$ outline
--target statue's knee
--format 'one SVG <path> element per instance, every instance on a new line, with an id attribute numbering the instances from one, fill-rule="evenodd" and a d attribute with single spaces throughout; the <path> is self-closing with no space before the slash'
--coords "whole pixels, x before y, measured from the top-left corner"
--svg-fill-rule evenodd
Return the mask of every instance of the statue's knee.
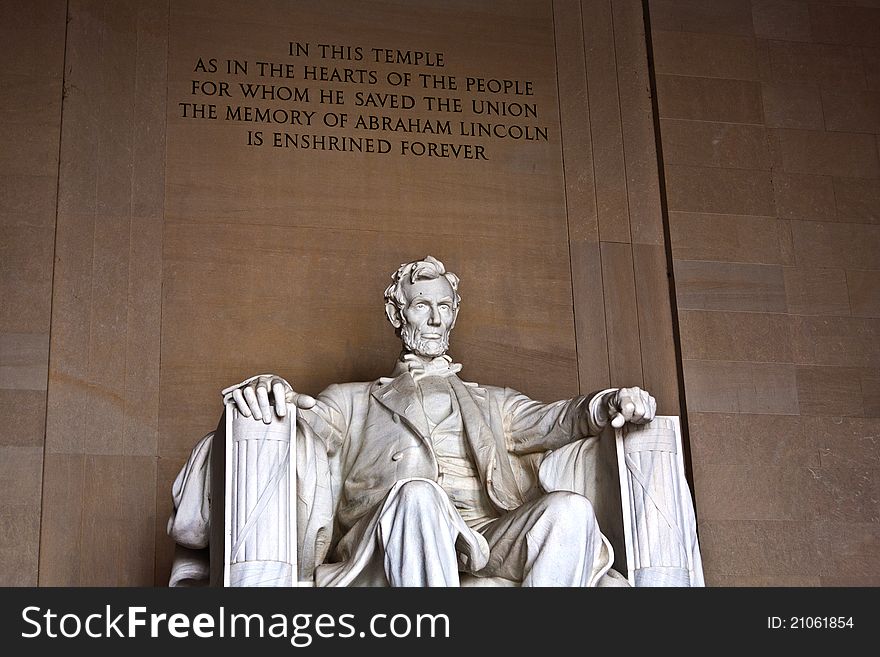
<path id="1" fill-rule="evenodd" d="M 585 522 L 590 522 L 594 521 L 595 516 L 593 508 L 589 499 L 580 494 L 568 491 L 555 491 L 547 494 L 546 499 L 546 510 L 552 514 L 557 515 L 571 521 L 576 521 L 581 518 Z"/>
<path id="2" fill-rule="evenodd" d="M 427 480 L 415 479 L 404 483 L 400 487 L 397 494 L 398 501 L 402 504 L 408 507 L 420 507 L 435 506 L 442 501 L 439 498 L 439 492 L 433 484 Z"/>

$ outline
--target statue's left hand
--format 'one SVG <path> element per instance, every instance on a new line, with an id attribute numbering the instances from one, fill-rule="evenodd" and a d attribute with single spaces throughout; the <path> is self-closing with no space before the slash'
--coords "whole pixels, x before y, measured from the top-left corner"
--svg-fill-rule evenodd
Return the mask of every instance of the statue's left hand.
<path id="1" fill-rule="evenodd" d="M 644 424 L 650 422 L 656 414 L 656 401 L 648 392 L 637 387 L 621 388 L 612 395 L 608 402 L 608 411 L 613 427 L 620 428 L 627 422 L 635 424 Z"/>

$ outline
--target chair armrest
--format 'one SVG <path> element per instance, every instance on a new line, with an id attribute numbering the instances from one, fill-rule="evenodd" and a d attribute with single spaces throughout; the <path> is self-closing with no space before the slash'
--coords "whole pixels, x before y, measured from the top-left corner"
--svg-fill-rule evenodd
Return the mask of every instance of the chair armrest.
<path id="1" fill-rule="evenodd" d="M 703 575 L 692 500 L 684 473 L 679 417 L 658 415 L 651 423 L 638 426 L 628 425 L 623 429 L 605 428 L 601 436 L 575 441 L 548 454 L 539 467 L 539 481 L 544 491 L 568 490 L 582 494 L 591 500 L 602 532 L 609 540 L 615 551 L 614 569 L 625 574 L 633 586 L 703 586 Z"/>
<path id="2" fill-rule="evenodd" d="M 685 478 L 680 424 L 678 416 L 658 416 L 646 425 L 629 425 L 615 432 L 615 437 L 624 521 L 628 579 L 636 586 L 704 586 L 702 567 L 691 495 Z"/>
<path id="3" fill-rule="evenodd" d="M 333 482 L 330 459 L 323 444 L 292 406 L 284 419 L 274 415 L 270 424 L 241 416 L 231 399 L 226 399 L 224 418 L 214 440 L 224 448 L 216 450 L 214 481 L 223 482 L 222 490 L 216 485 L 212 510 L 212 550 L 211 571 L 213 583 L 220 586 L 312 586 L 316 566 L 322 562 L 332 546 L 335 508 L 339 492 Z"/>
<path id="4" fill-rule="evenodd" d="M 222 586 L 296 586 L 298 578 L 297 511 L 295 483 L 297 453 L 295 435 L 295 410 L 282 419 L 275 415 L 269 424 L 242 416 L 228 394 L 225 400 L 223 450 L 215 443 L 215 482 L 223 481 L 223 489 L 212 499 L 216 502 L 222 499 L 223 504 L 214 504 L 212 545 L 218 548 L 212 555 L 212 573 L 222 571 Z M 222 559 L 218 559 L 222 546 Z"/>

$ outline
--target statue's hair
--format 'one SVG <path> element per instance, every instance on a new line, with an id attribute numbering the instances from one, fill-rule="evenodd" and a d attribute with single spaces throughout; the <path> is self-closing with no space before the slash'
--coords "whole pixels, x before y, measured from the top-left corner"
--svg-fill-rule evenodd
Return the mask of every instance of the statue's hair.
<path id="1" fill-rule="evenodd" d="M 456 313 L 461 299 L 458 291 L 459 278 L 453 272 L 447 272 L 443 263 L 428 254 L 424 259 L 402 264 L 392 276 L 392 283 L 386 288 L 384 295 L 387 317 L 399 332 L 402 325 L 402 317 L 401 313 L 407 302 L 402 284 L 407 280 L 411 284 L 421 280 L 431 280 L 443 277 L 448 281 L 454 293 L 453 308 Z"/>

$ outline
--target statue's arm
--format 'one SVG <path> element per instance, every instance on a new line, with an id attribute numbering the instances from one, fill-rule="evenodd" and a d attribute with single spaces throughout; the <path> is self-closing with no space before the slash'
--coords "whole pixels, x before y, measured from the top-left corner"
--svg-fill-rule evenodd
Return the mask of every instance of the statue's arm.
<path id="1" fill-rule="evenodd" d="M 574 440 L 594 434 L 602 419 L 598 410 L 601 405 L 601 395 L 579 396 L 572 399 L 546 403 L 534 400 L 519 392 L 511 389 L 505 389 L 502 405 L 502 414 L 506 436 L 511 443 L 514 452 L 523 454 L 557 448 Z"/>
<path id="2" fill-rule="evenodd" d="M 642 424 L 653 419 L 656 409 L 656 402 L 652 396 L 638 387 L 628 388 L 610 388 L 585 396 L 549 403 L 538 402 L 512 389 L 505 389 L 502 410 L 506 433 L 515 453 L 528 453 L 557 448 L 572 441 L 599 434 L 610 421 L 616 428 L 627 422 Z"/>
<path id="3" fill-rule="evenodd" d="M 348 433 L 352 415 L 352 397 L 347 393 L 344 385 L 333 384 L 314 399 L 314 403 L 307 409 L 299 408 L 297 418 L 298 423 L 307 424 L 314 433 L 324 444 L 329 455 L 335 453 L 344 440 Z"/>
<path id="4" fill-rule="evenodd" d="M 344 393 L 344 386 L 331 385 L 316 398 L 295 391 L 286 380 L 276 374 L 261 374 L 253 376 L 222 391 L 224 397 L 230 395 L 240 413 L 246 417 L 269 424 L 274 417 L 284 417 L 289 412 L 297 411 L 297 423 L 308 425 L 317 437 L 321 439 L 329 453 L 333 451 L 346 435 L 350 417 L 351 399 Z"/>

